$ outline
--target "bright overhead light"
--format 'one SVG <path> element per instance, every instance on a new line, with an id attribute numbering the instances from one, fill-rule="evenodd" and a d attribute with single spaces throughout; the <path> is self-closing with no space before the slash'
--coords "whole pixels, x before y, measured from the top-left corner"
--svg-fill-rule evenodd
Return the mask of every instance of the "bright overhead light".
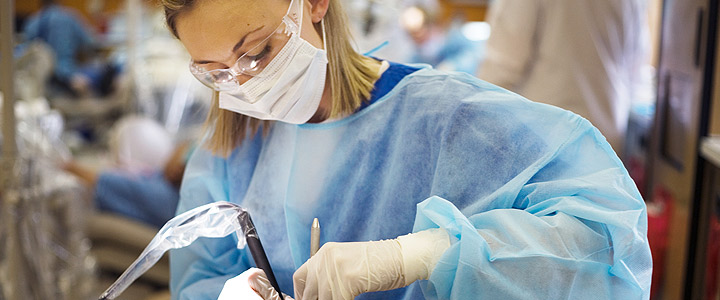
<path id="1" fill-rule="evenodd" d="M 465 37 L 470 40 L 475 41 L 483 41 L 489 38 L 491 33 L 491 29 L 490 25 L 486 22 L 468 22 L 462 26 L 462 32 Z"/>

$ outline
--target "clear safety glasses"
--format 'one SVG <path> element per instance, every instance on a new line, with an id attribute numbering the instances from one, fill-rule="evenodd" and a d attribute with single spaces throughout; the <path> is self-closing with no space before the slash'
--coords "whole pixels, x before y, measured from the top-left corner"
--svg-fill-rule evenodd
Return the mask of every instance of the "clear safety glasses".
<path id="1" fill-rule="evenodd" d="M 227 68 L 221 63 L 196 64 L 191 59 L 189 68 L 191 72 L 200 82 L 213 89 L 219 91 L 228 91 L 236 87 L 239 83 L 236 78 L 238 75 L 261 76 L 272 75 L 261 73 L 265 68 L 280 52 L 290 39 L 293 34 L 299 34 L 302 17 L 302 0 L 292 0 L 280 24 L 272 33 L 238 58 L 233 66 Z"/>

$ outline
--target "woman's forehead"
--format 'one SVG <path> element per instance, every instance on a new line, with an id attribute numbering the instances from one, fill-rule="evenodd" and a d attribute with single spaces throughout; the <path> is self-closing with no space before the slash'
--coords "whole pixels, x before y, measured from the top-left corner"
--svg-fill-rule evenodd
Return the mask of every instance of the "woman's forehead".
<path id="1" fill-rule="evenodd" d="M 230 49 L 245 35 L 263 26 L 267 27 L 279 23 L 287 8 L 287 1 L 279 0 L 201 0 L 196 2 L 193 8 L 179 15 L 176 20 L 175 25 L 180 39 L 194 59 L 205 57 L 225 54 Z"/>

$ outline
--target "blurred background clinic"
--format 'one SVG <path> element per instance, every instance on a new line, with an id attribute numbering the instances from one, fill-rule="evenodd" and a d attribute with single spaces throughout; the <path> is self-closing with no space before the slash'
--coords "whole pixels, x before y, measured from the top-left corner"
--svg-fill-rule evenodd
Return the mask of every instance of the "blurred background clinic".
<path id="1" fill-rule="evenodd" d="M 185 164 L 200 140 L 213 93 L 188 72 L 189 54 L 166 27 L 162 8 L 157 0 L 4 0 L 0 2 L 0 122 L 0 299 L 96 299 L 138 256 L 163 225 L 174 216 Z M 720 79 L 718 18 L 720 11 L 717 0 L 538 1 L 529 0 L 343 0 L 358 52 L 381 59 L 408 64 L 425 64 L 444 71 L 466 73 L 536 101 L 570 110 L 589 120 L 603 133 L 632 176 L 648 207 L 648 236 L 653 257 L 652 299 L 720 299 Z M 169 299 L 169 264 L 166 256 L 134 282 L 119 299 Z"/>

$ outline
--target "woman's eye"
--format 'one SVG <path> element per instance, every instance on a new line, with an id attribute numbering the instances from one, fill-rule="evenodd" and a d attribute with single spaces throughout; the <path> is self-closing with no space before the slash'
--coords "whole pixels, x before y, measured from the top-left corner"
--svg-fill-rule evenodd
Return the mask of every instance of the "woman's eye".
<path id="1" fill-rule="evenodd" d="M 259 60 L 263 58 L 269 53 L 270 49 L 270 45 L 269 44 L 265 46 L 262 51 L 255 55 L 247 55 L 247 59 L 248 58 L 255 61 Z"/>

